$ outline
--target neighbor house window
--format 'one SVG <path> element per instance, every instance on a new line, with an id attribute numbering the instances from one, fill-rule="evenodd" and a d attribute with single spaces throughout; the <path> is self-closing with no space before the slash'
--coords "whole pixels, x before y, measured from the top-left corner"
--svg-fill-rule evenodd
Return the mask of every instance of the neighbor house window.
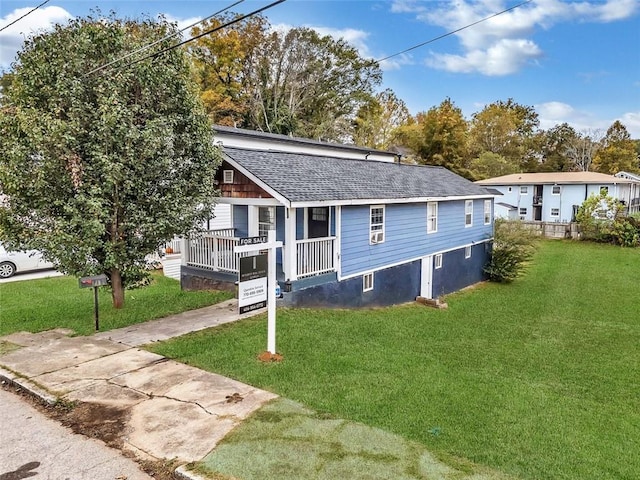
<path id="1" fill-rule="evenodd" d="M 607 186 L 601 186 L 600 189 L 600 195 L 604 195 L 604 196 L 608 195 L 609 191 L 609 187 Z"/>
<path id="2" fill-rule="evenodd" d="M 560 209 L 558 208 L 551 208 L 551 217 L 559 217 L 560 213 Z"/>
<path id="3" fill-rule="evenodd" d="M 363 292 L 365 292 L 373 290 L 374 284 L 374 276 L 373 272 L 363 275 Z"/>
<path id="4" fill-rule="evenodd" d="M 526 216 L 527 214 L 527 208 L 520 208 L 519 210 L 519 214 L 522 216 Z"/>
<path id="5" fill-rule="evenodd" d="M 434 258 L 434 267 L 435 269 L 439 269 L 442 268 L 442 254 L 436 254 Z"/>
<path id="6" fill-rule="evenodd" d="M 485 200 L 484 203 L 484 224 L 488 226 L 491 222 L 491 200 Z"/>
<path id="7" fill-rule="evenodd" d="M 259 207 L 258 224 L 258 235 L 262 236 L 267 235 L 269 230 L 275 230 L 275 207 Z"/>
<path id="8" fill-rule="evenodd" d="M 553 186 L 552 187 L 552 195 L 560 195 L 561 191 L 561 187 L 559 185 L 555 185 Z"/>
<path id="9" fill-rule="evenodd" d="M 521 186 L 520 189 L 520 194 L 523 195 L 527 195 L 528 193 L 528 187 L 526 186 Z"/>
<path id="10" fill-rule="evenodd" d="M 472 247 L 470 246 L 466 246 L 465 249 L 465 259 L 469 259 L 471 256 L 472 251 Z"/>
<path id="11" fill-rule="evenodd" d="M 234 171 L 232 170 L 224 170 L 223 173 L 223 183 L 226 184 L 231 184 L 233 183 L 234 175 Z"/>
<path id="12" fill-rule="evenodd" d="M 370 206 L 370 244 L 375 244 L 380 243 L 384 241 L 384 222 L 385 210 L 384 206 Z"/>
<path id="13" fill-rule="evenodd" d="M 466 200 L 465 203 L 465 227 L 469 227 L 472 226 L 473 222 L 473 200 Z"/>
<path id="14" fill-rule="evenodd" d="M 432 233 L 437 232 L 437 226 L 438 206 L 438 202 L 427 202 L 427 233 Z"/>

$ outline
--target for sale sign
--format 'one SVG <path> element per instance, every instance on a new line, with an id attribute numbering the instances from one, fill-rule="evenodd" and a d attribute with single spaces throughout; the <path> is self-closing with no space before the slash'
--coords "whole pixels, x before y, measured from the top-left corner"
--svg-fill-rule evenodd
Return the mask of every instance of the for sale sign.
<path id="1" fill-rule="evenodd" d="M 240 266 L 238 290 L 238 297 L 239 313 L 244 313 L 258 309 L 263 308 L 267 306 L 267 254 L 256 255 L 240 258 Z"/>

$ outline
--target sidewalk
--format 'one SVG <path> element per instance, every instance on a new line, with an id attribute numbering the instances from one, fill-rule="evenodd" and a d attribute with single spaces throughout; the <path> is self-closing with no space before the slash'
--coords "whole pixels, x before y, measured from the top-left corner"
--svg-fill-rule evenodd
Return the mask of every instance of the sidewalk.
<path id="1" fill-rule="evenodd" d="M 21 332 L 0 338 L 22 347 L 0 356 L 0 377 L 18 384 L 50 403 L 61 400 L 87 402 L 121 409 L 126 425 L 124 432 L 124 446 L 139 456 L 155 459 L 173 459 L 186 463 L 200 460 L 215 447 L 224 436 L 244 419 L 276 395 L 230 379 L 173 361 L 138 348 L 139 346 L 249 317 L 257 313 L 237 314 L 237 300 L 231 300 L 220 304 L 120 329 L 102 332 L 86 337 L 67 337 L 71 332 L 62 329 L 34 334 Z"/>

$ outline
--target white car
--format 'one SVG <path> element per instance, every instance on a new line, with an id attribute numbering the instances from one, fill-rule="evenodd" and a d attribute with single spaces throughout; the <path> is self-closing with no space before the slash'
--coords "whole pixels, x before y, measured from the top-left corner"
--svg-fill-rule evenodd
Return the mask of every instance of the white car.
<path id="1" fill-rule="evenodd" d="M 19 272 L 44 269 L 53 269 L 53 264 L 44 260 L 41 253 L 37 250 L 21 251 L 7 251 L 1 243 L 0 245 L 0 279 L 4 278 L 8 278 Z"/>

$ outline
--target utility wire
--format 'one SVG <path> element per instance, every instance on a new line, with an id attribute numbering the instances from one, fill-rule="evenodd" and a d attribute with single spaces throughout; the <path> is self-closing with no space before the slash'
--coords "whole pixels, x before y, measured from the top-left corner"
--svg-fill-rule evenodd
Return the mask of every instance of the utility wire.
<path id="1" fill-rule="evenodd" d="M 524 5 L 532 2 L 534 0 L 527 0 L 514 6 L 474 22 L 462 27 L 439 36 L 419 44 L 406 49 L 402 51 L 388 56 L 375 61 L 379 63 L 394 57 L 408 52 L 452 35 L 466 29 L 488 20 L 518 8 Z"/>
<path id="2" fill-rule="evenodd" d="M 146 50 L 162 42 L 180 34 L 185 31 L 194 27 L 200 23 L 206 21 L 223 12 L 245 1 L 246 0 L 239 0 L 234 3 L 212 14 L 201 20 L 199 20 L 184 28 L 152 43 L 137 49 L 104 65 L 96 68 L 83 75 L 84 77 L 106 68 L 135 54 Z"/>
<path id="3" fill-rule="evenodd" d="M 40 4 L 20 17 L 6 25 L 1 28 L 0 27 L 0 32 L 1 32 L 10 26 L 16 23 L 36 10 L 43 6 L 51 0 L 46 0 Z"/>
<path id="4" fill-rule="evenodd" d="M 116 68 L 123 69 L 131 66 L 150 58 L 154 58 L 166 52 L 184 45 L 190 42 L 239 22 L 245 19 L 253 16 L 286 1 L 287 0 L 278 0 L 247 14 L 241 16 L 226 23 L 213 28 L 202 33 L 196 36 L 192 37 L 177 44 L 163 49 L 155 53 L 148 55 L 119 67 Z"/>

